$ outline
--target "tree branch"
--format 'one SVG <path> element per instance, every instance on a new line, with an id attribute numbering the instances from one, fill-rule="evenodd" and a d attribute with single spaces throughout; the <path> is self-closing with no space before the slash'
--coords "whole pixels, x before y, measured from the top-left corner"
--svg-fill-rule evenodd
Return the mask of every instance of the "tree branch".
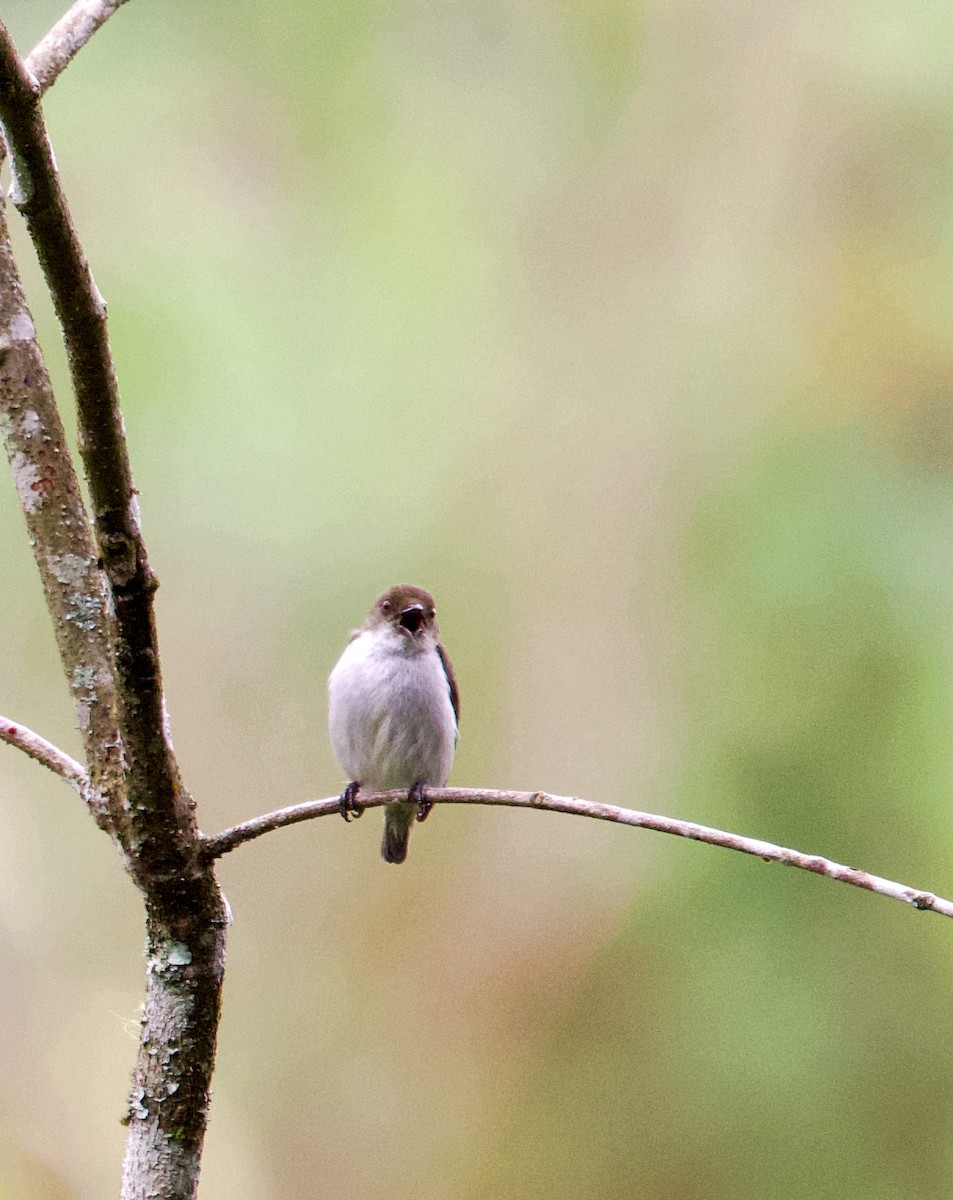
<path id="1" fill-rule="evenodd" d="M 23 67 L 7 29 L 0 22 L 0 115 L 12 154 L 15 183 L 14 202 L 25 218 L 49 287 L 63 332 L 76 399 L 80 440 L 101 556 L 111 591 L 116 623 L 117 695 L 127 771 L 128 803 L 123 807 L 124 827 L 118 831 L 126 849 L 136 848 L 132 866 L 141 885 L 151 876 L 166 878 L 191 868 L 198 835 L 191 800 L 182 786 L 170 739 L 163 696 L 153 606 L 157 581 L 151 569 L 139 525 L 139 508 L 129 463 L 116 378 L 108 338 L 105 305 L 93 279 L 63 195 L 40 107 L 38 85 Z"/>
<path id="2" fill-rule="evenodd" d="M 65 15 L 56 23 L 25 60 L 25 67 L 36 80 L 42 94 L 50 87 L 77 53 L 126 0 L 77 0 Z"/>
<path id="3" fill-rule="evenodd" d="M 0 229 L 0 423 L 56 627 L 64 664 L 74 689 L 95 686 L 100 666 L 108 683 L 114 682 L 119 733 L 110 746 L 120 775 L 109 827 L 125 852 L 127 868 L 145 896 L 149 965 L 138 1054 L 134 1073 L 122 1191 L 123 1200 L 191 1200 L 196 1194 L 210 1097 L 224 964 L 228 914 L 210 865 L 200 860 L 200 837 L 192 802 L 180 780 L 166 720 L 153 609 L 154 578 L 142 539 L 102 298 L 97 290 L 63 196 L 39 104 L 40 86 L 21 64 L 7 30 L 0 23 L 0 117 L 13 160 L 15 204 L 25 216 L 63 331 L 77 404 L 79 437 L 89 488 L 101 561 L 94 554 L 89 528 L 4 228 Z M 105 660 L 88 668 L 71 640 L 82 635 L 106 638 Z M 94 780 L 108 761 L 107 743 L 85 739 Z M 49 553 L 62 543 L 70 552 Z"/>
<path id="4" fill-rule="evenodd" d="M 543 793 L 481 789 L 427 788 L 427 800 L 437 803 L 493 805 L 559 812 L 653 830 L 733 850 L 771 862 L 779 862 L 877 893 L 947 917 L 953 917 L 953 901 L 876 876 L 816 855 L 811 855 L 761 840 L 678 819 L 580 799 Z M 276 829 L 315 818 L 340 813 L 340 797 L 305 802 L 260 816 L 203 839 L 203 857 L 209 860 L 218 858 L 244 843 Z M 406 799 L 406 791 L 362 792 L 358 799 L 363 808 L 377 807 L 389 802 Z"/>
<path id="5" fill-rule="evenodd" d="M 88 794 L 89 778 L 82 765 L 57 747 L 26 727 L 0 716 L 0 740 L 18 748 L 59 776 L 84 797 Z"/>
<path id="6" fill-rule="evenodd" d="M 65 435 L 10 244 L 3 201 L 0 196 L 0 430 L 53 623 L 55 637 L 74 706 L 93 785 L 88 796 L 94 814 L 102 827 L 112 831 L 122 815 L 123 759 L 116 707 L 112 620 L 105 578 L 97 562 L 92 533 L 66 442 Z"/>

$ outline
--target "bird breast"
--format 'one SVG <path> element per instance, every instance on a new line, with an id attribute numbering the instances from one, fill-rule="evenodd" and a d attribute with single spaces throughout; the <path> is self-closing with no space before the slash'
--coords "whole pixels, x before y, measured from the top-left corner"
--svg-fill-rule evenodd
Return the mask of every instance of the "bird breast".
<path id="1" fill-rule="evenodd" d="M 373 789 L 408 788 L 418 782 L 439 787 L 446 783 L 453 760 L 457 731 L 448 682 L 435 645 L 418 647 L 364 631 L 347 646 L 329 679 L 329 728 L 334 753 L 350 778 Z"/>

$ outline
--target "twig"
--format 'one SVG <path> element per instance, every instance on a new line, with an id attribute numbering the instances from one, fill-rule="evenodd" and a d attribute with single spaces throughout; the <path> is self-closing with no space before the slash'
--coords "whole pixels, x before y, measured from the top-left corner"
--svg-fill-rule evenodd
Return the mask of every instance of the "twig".
<path id="1" fill-rule="evenodd" d="M 37 81 L 42 94 L 50 87 L 76 54 L 126 0 L 78 0 L 52 28 L 25 60 L 25 66 Z"/>
<path id="2" fill-rule="evenodd" d="M 57 747 L 26 727 L 0 715 L 0 740 L 23 750 L 26 754 L 58 775 L 85 798 L 89 785 L 89 778 L 81 764 Z"/>
<path id="3" fill-rule="evenodd" d="M 953 901 L 879 877 L 828 859 L 688 821 L 580 799 L 537 792 L 445 788 L 427 790 L 427 800 L 438 803 L 496 805 L 560 812 L 649 829 L 733 850 L 772 862 L 779 862 L 877 893 L 947 917 L 953 917 Z M 244 843 L 281 827 L 339 812 L 339 796 L 301 803 L 254 818 L 203 840 L 203 856 L 208 860 L 218 858 Z M 362 807 L 368 808 L 407 798 L 404 791 L 362 792 L 358 798 Z"/>

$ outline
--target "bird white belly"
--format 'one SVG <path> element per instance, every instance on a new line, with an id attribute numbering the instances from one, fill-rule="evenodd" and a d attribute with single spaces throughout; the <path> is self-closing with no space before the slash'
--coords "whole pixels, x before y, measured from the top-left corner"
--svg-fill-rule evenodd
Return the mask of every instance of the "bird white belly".
<path id="1" fill-rule="evenodd" d="M 329 727 L 334 752 L 350 778 L 374 789 L 407 788 L 418 782 L 440 787 L 446 783 L 452 764 L 456 740 L 456 722 L 445 672 L 436 651 L 402 653 L 376 646 L 371 639 L 356 638 L 349 645 L 329 678 Z"/>

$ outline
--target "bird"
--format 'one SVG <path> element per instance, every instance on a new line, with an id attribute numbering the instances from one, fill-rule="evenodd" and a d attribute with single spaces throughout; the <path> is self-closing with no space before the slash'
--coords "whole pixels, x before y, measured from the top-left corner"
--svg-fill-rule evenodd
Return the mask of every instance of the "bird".
<path id="1" fill-rule="evenodd" d="M 453 667 L 440 639 L 433 596 L 415 585 L 403 584 L 389 588 L 377 599 L 360 628 L 355 630 L 328 679 L 329 733 L 335 757 L 350 780 L 340 799 L 340 811 L 345 820 L 362 814 L 357 795 L 361 787 L 373 790 L 407 789 L 408 800 L 385 804 L 382 856 L 387 863 L 404 863 L 413 821 L 424 821 L 432 806 L 426 799 L 426 787 L 444 787 L 450 774 L 458 738 L 460 699 Z"/>

